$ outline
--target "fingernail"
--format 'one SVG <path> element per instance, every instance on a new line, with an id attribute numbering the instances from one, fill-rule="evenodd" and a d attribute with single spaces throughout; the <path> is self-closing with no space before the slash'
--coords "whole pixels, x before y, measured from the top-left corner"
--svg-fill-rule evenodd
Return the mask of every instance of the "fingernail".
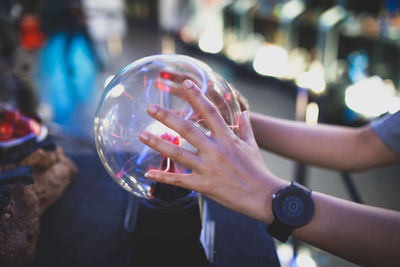
<path id="1" fill-rule="evenodd" d="M 147 172 L 143 175 L 147 178 L 155 178 L 156 177 L 153 173 L 153 176 L 151 173 Z"/>
<path id="2" fill-rule="evenodd" d="M 193 83 L 191 80 L 185 80 L 183 84 L 185 87 L 189 89 L 193 87 L 194 84 Z"/>
<path id="3" fill-rule="evenodd" d="M 157 106 L 153 105 L 152 105 L 148 107 L 148 112 L 151 114 L 155 114 L 158 110 Z"/>
<path id="4" fill-rule="evenodd" d="M 140 134 L 140 138 L 145 141 L 147 141 L 149 138 L 148 134 L 144 132 L 143 132 Z"/>

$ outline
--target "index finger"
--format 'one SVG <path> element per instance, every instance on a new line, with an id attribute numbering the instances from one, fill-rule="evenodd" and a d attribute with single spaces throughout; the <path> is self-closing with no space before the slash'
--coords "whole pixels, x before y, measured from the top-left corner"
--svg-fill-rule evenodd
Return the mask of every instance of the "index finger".
<path id="1" fill-rule="evenodd" d="M 198 87 L 199 85 L 199 81 L 190 75 L 186 73 L 171 72 L 171 71 L 162 70 L 159 74 L 162 79 L 169 80 L 176 83 L 182 83 L 186 80 L 188 79 L 193 81 Z"/>
<path id="2" fill-rule="evenodd" d="M 214 136 L 217 136 L 221 134 L 225 135 L 231 133 L 231 131 L 226 124 L 222 116 L 217 109 L 197 86 L 190 80 L 185 80 L 183 84 L 184 89 L 187 94 L 189 101 L 192 105 L 192 107 L 198 111 L 209 129 Z"/>

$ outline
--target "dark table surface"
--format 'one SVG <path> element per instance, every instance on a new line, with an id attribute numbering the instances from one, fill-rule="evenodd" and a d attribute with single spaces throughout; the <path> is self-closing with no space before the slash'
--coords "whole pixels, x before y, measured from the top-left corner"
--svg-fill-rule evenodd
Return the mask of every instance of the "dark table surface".
<path id="1" fill-rule="evenodd" d="M 34 262 L 31 267 L 64 266 L 94 266 L 98 267 L 107 266 L 132 266 L 132 256 L 137 248 L 152 248 L 151 244 L 144 244 L 147 242 L 142 240 L 140 245 L 132 233 L 125 231 L 123 224 L 129 194 L 112 180 L 106 172 L 96 153 L 93 151 L 89 153 L 67 153 L 76 164 L 78 168 L 78 177 L 69 187 L 61 198 L 42 215 L 41 222 L 41 233 Z M 225 266 L 280 266 L 276 253 L 273 241 L 265 232 L 265 224 L 254 220 L 225 208 L 211 200 L 206 199 L 208 205 L 210 218 L 215 222 L 214 267 Z M 157 248 L 152 251 L 145 251 L 146 257 L 157 258 Z M 164 261 L 162 266 L 176 266 Z M 193 248 L 193 246 L 182 246 L 188 250 Z M 183 249 L 182 255 L 189 252 Z M 171 239 L 171 244 L 176 241 Z"/>

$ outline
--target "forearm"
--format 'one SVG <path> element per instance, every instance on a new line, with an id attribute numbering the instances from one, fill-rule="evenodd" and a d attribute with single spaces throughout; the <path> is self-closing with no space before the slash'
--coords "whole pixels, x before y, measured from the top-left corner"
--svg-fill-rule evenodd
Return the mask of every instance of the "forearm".
<path id="1" fill-rule="evenodd" d="M 373 167 L 391 163 L 398 160 L 397 156 L 380 141 L 369 127 L 358 128 L 354 128 L 320 124 L 316 125 L 308 125 L 302 122 L 291 121 L 272 117 L 255 113 L 251 113 L 251 122 L 258 145 L 262 148 L 286 157 L 294 159 L 298 161 L 331 169 L 354 171 L 367 169 Z"/>
<path id="2" fill-rule="evenodd" d="M 353 141 L 345 141 L 330 133 L 337 130 L 339 136 L 350 134 L 350 130 L 332 128 L 328 130 L 324 128 L 318 132 L 297 124 L 285 123 L 275 120 L 262 119 L 254 116 L 251 124 L 246 111 L 239 116 L 238 135 L 234 135 L 225 123 L 223 118 L 192 81 L 186 80 L 183 87 L 189 101 L 202 117 L 211 134 L 207 135 L 192 123 L 167 109 L 157 105 L 151 105 L 147 111 L 150 116 L 174 130 L 183 138 L 193 145 L 197 150 L 191 151 L 171 143 L 158 136 L 145 131 L 140 134 L 140 141 L 174 161 L 191 169 L 192 173 L 170 172 L 153 169 L 146 172 L 145 176 L 156 181 L 182 187 L 199 192 L 231 209 L 263 222 L 270 224 L 274 217 L 272 209 L 273 195 L 288 185 L 287 181 L 278 178 L 267 168 L 254 138 L 253 127 L 257 132 L 258 140 L 262 147 L 300 160 L 305 157 L 306 161 L 324 164 L 333 158 L 336 165 L 344 162 L 338 158 L 347 156 L 348 147 Z M 293 236 L 337 255 L 364 265 L 378 263 L 382 266 L 394 265 L 393 262 L 400 262 L 400 255 L 397 251 L 400 246 L 400 235 L 398 229 L 400 225 L 400 213 L 368 207 L 316 193 L 312 193 L 315 207 L 315 212 L 309 223 L 295 230 Z M 332 150 L 327 153 L 320 152 L 324 149 Z M 318 161 L 317 157 L 322 157 L 324 160 Z M 311 133 L 311 137 L 305 136 Z"/>
<path id="3" fill-rule="evenodd" d="M 294 230 L 292 234 L 293 237 L 340 257 L 363 266 L 397 266 L 400 262 L 400 253 L 398 253 L 400 245 L 400 233 L 398 230 L 400 226 L 400 212 L 363 205 L 316 192 L 312 192 L 311 196 L 314 203 L 314 213 L 310 222 L 303 226 Z M 264 178 L 262 179 L 263 183 L 255 187 L 251 198 L 254 201 L 248 200 L 246 201 L 252 204 L 248 207 L 257 207 L 257 203 L 262 198 L 256 197 L 263 194 L 267 197 L 263 202 L 265 207 L 260 207 L 252 214 L 262 214 L 262 217 L 254 216 L 253 218 L 261 220 L 270 225 L 274 219 L 272 209 L 273 197 L 271 195 L 288 186 L 288 182 L 282 179 L 278 179 L 272 173 L 266 173 Z M 271 194 L 272 187 L 275 191 Z"/>
<path id="4" fill-rule="evenodd" d="M 400 255 L 398 252 L 400 245 L 400 235 L 398 229 L 400 226 L 400 213 L 393 211 L 362 205 L 314 192 L 312 196 L 315 206 L 315 210 L 314 215 L 310 223 L 303 227 L 296 229 L 293 234 L 294 237 L 338 256 L 359 264 L 363 266 L 394 266 L 400 263 Z"/>

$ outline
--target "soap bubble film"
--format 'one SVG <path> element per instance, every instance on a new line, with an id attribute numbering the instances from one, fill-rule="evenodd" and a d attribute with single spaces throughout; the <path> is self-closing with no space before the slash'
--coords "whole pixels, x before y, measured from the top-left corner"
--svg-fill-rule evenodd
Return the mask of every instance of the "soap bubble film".
<path id="1" fill-rule="evenodd" d="M 145 130 L 183 148 L 193 151 L 196 149 L 177 133 L 149 116 L 146 111 L 148 106 L 154 103 L 172 111 L 179 116 L 192 122 L 206 134 L 210 133 L 202 122 L 202 117 L 189 105 L 181 85 L 185 79 L 189 79 L 196 83 L 201 90 L 218 109 L 229 127 L 237 133 L 237 119 L 240 112 L 239 104 L 231 87 L 225 80 L 202 61 L 184 55 L 156 55 L 143 58 L 132 63 L 119 72 L 108 84 L 99 102 L 94 121 L 94 133 L 97 151 L 104 166 L 113 179 L 125 189 L 139 197 L 163 202 L 170 201 L 178 201 L 195 196 L 195 193 L 185 189 L 159 183 L 145 177 L 144 174 L 151 169 L 158 169 L 170 172 L 190 173 L 191 170 L 173 161 L 156 151 L 143 144 L 139 139 L 141 132 Z"/>

